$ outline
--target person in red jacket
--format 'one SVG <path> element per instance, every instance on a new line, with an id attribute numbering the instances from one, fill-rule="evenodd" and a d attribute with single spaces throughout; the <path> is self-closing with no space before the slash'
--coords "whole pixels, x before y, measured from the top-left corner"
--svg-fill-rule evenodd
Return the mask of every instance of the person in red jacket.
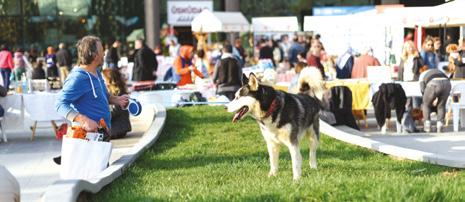
<path id="1" fill-rule="evenodd" d="M 308 66 L 314 67 L 318 68 L 322 76 L 322 78 L 325 78 L 325 73 L 324 68 L 321 62 L 321 54 L 323 46 L 322 45 L 321 41 L 318 40 L 318 39 L 314 39 L 311 41 L 311 45 L 310 49 L 307 54 L 306 58 Z"/>
<path id="2" fill-rule="evenodd" d="M 8 91 L 9 87 L 9 80 L 11 72 L 14 67 L 13 58 L 11 53 L 8 49 L 6 45 L 1 45 L 0 48 L 0 72 L 3 80 L 3 84 L 2 84 Z"/>
<path id="3" fill-rule="evenodd" d="M 180 47 L 179 53 L 173 64 L 174 69 L 179 76 L 180 76 L 180 80 L 178 81 L 177 86 L 182 86 L 187 84 L 191 84 L 193 83 L 192 78 L 192 72 L 193 72 L 198 76 L 202 78 L 203 78 L 203 76 L 201 72 L 197 70 L 197 69 L 192 61 L 193 53 L 194 49 L 193 46 L 188 45 L 184 45 Z"/>

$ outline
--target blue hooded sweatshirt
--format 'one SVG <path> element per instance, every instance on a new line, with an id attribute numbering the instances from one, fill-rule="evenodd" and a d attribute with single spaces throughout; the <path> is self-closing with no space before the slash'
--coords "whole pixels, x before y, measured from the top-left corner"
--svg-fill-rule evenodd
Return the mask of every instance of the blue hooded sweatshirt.
<path id="1" fill-rule="evenodd" d="M 73 118 L 79 113 L 84 115 L 97 122 L 97 124 L 102 117 L 104 119 L 108 127 L 111 128 L 111 117 L 109 105 L 109 94 L 106 88 L 103 77 L 98 70 L 97 73 L 98 77 L 97 77 L 90 73 L 79 67 L 75 67 L 64 82 L 64 85 L 60 95 L 56 103 L 56 109 L 58 113 L 68 119 Z"/>

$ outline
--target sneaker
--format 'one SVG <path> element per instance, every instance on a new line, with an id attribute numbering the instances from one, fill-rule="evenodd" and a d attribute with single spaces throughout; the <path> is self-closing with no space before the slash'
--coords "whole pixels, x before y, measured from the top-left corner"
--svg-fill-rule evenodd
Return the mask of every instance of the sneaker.
<path id="1" fill-rule="evenodd" d="M 425 121 L 424 124 L 424 131 L 428 133 L 431 131 L 431 122 L 429 121 Z"/>
<path id="2" fill-rule="evenodd" d="M 442 132 L 443 124 L 442 122 L 438 121 L 437 124 L 437 133 L 441 133 Z"/>

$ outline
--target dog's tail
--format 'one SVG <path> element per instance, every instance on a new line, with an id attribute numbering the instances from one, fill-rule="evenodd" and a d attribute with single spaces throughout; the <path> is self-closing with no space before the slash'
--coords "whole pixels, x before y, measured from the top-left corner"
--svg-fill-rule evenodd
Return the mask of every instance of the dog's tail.
<path id="1" fill-rule="evenodd" d="M 315 97 L 319 99 L 317 100 L 322 100 L 324 88 L 323 87 L 323 79 L 321 73 L 319 69 L 315 67 L 307 67 L 302 69 L 299 76 L 298 83 L 298 92 L 302 94 L 307 94 L 313 97 Z"/>

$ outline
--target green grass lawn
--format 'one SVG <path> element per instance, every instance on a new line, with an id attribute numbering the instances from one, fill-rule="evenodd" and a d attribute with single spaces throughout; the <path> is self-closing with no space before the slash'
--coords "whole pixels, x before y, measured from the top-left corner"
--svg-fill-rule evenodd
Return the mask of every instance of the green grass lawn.
<path id="1" fill-rule="evenodd" d="M 308 144 L 304 140 L 301 151 L 304 159 L 301 181 L 297 182 L 292 181 L 291 159 L 286 147 L 282 147 L 279 164 L 280 170 L 277 177 L 268 178 L 269 165 L 266 145 L 259 131 L 257 123 L 252 118 L 247 118 L 235 124 L 231 123 L 233 114 L 226 113 L 223 108 L 203 106 L 168 110 L 166 123 L 159 140 L 149 149 L 119 178 L 96 195 L 91 197 L 92 201 L 184 201 L 188 200 L 199 201 L 465 201 L 465 178 L 463 172 L 455 169 L 407 160 L 396 160 L 383 154 L 347 144 L 323 135 L 317 152 L 318 170 L 311 170 L 308 163 Z"/>

